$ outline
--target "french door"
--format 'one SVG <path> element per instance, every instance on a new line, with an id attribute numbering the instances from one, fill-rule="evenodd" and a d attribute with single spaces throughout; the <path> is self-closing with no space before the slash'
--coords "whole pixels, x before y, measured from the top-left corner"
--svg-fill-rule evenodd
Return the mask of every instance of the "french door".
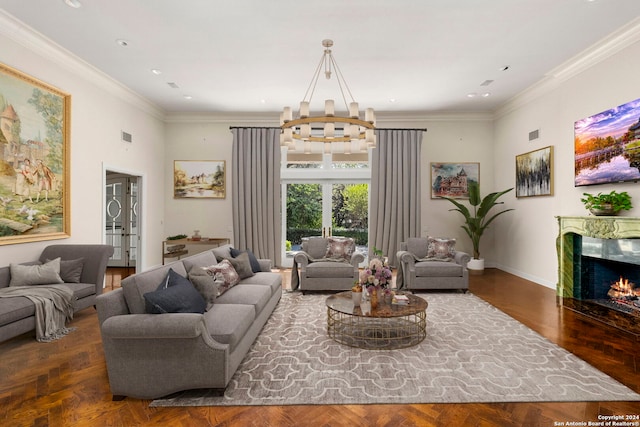
<path id="1" fill-rule="evenodd" d="M 114 253 L 107 263 L 109 267 L 136 267 L 138 235 L 138 184 L 137 177 L 115 174 L 108 174 L 106 178 L 105 197 L 105 220 L 106 224 L 105 237 L 105 242 L 114 247 Z"/>

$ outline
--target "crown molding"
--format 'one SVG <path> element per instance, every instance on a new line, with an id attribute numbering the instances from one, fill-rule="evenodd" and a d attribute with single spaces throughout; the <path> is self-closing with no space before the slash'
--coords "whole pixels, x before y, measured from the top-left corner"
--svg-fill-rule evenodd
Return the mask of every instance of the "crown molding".
<path id="1" fill-rule="evenodd" d="M 542 80 L 521 92 L 512 98 L 494 112 L 494 120 L 506 115 L 520 108 L 538 98 L 554 90 L 562 83 L 598 64 L 628 47 L 640 41 L 640 16 L 615 31 L 595 44 L 581 52 L 559 66 L 549 71 Z"/>
<path id="2" fill-rule="evenodd" d="M 32 52 L 54 63 L 69 72 L 92 83 L 113 95 L 160 120 L 164 120 L 165 112 L 159 107 L 101 71 L 84 61 L 5 11 L 0 8 L 0 34 Z"/>

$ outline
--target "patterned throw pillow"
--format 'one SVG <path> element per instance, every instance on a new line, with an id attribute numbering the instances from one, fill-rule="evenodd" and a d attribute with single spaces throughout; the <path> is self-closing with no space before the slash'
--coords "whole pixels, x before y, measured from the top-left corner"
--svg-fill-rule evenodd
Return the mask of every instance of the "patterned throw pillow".
<path id="1" fill-rule="evenodd" d="M 334 236 L 326 238 L 328 242 L 327 246 L 327 250 L 325 254 L 325 258 L 338 259 L 343 260 L 350 261 L 352 255 L 355 251 L 355 244 L 354 240 L 350 238 L 338 237 L 332 237 Z"/>
<path id="2" fill-rule="evenodd" d="M 428 239 L 427 258 L 431 259 L 444 260 L 453 260 L 455 256 L 455 247 L 456 239 L 448 239 L 429 237 Z"/>
<path id="3" fill-rule="evenodd" d="M 206 267 L 202 267 L 208 274 L 214 277 L 218 281 L 222 281 L 218 287 L 218 292 L 217 296 L 221 295 L 229 289 L 239 283 L 240 277 L 229 260 L 225 259 L 220 262 L 220 263 Z"/>

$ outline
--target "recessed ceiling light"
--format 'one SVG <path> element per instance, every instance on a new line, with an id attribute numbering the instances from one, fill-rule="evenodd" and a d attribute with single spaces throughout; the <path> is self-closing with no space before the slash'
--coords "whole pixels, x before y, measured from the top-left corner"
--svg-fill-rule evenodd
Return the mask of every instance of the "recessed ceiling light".
<path id="1" fill-rule="evenodd" d="M 266 104 L 266 100 L 265 99 L 261 99 L 260 102 L 262 104 Z"/>
<path id="2" fill-rule="evenodd" d="M 183 95 L 183 97 L 187 100 L 191 100 L 193 97 L 190 95 Z"/>
<path id="3" fill-rule="evenodd" d="M 79 0 L 64 0 L 64 3 L 69 6 L 73 8 L 80 8 L 82 5 Z"/>
<path id="4" fill-rule="evenodd" d="M 390 98 L 389 101 L 391 103 L 395 103 L 398 101 L 394 98 Z"/>
<path id="5" fill-rule="evenodd" d="M 151 72 L 156 75 L 161 75 L 162 73 L 162 71 L 157 69 L 151 69 Z"/>
<path id="6" fill-rule="evenodd" d="M 483 95 L 481 96 L 486 98 L 490 96 L 491 94 L 490 92 L 486 92 L 482 94 Z"/>
<path id="7" fill-rule="evenodd" d="M 126 40 L 122 39 L 117 39 L 116 42 L 119 45 L 123 47 L 127 47 L 129 44 L 130 43 Z"/>
<path id="8" fill-rule="evenodd" d="M 477 96 L 477 93 L 468 93 L 467 96 L 469 98 L 473 98 Z"/>

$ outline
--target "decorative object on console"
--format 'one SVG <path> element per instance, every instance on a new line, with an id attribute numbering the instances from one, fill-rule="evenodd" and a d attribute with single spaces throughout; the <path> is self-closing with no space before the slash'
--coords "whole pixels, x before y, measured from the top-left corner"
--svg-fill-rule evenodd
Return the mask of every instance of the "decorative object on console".
<path id="1" fill-rule="evenodd" d="M 524 197 L 553 195 L 553 146 L 546 147 L 516 156 L 516 197 Z"/>
<path id="2" fill-rule="evenodd" d="M 469 194 L 468 186 L 472 182 L 479 184 L 479 163 L 453 163 L 431 162 L 431 198 L 448 197 L 458 199 L 469 199 Z"/>
<path id="3" fill-rule="evenodd" d="M 2 125 L 0 131 L 0 169 L 5 168 L 7 179 L 0 182 L 0 193 L 5 196 L 1 198 L 0 225 L 3 229 L 0 245 L 66 238 L 70 236 L 70 184 L 69 179 L 70 157 L 70 134 L 71 96 L 26 74 L 0 63 L 0 98 L 4 98 L 0 112 Z"/>
<path id="4" fill-rule="evenodd" d="M 291 107 L 285 107 L 281 114 L 280 121 L 282 131 L 280 141 L 282 146 L 288 146 L 289 150 L 309 154 L 313 151 L 326 153 L 337 152 L 349 153 L 356 152 L 367 152 L 368 148 L 376 147 L 375 122 L 375 115 L 372 107 L 365 110 L 364 120 L 360 119 L 359 105 L 354 99 L 332 54 L 333 40 L 326 39 L 321 42 L 325 49 L 314 75 L 302 101 L 297 117 L 294 119 Z M 336 115 L 334 101 L 331 99 L 325 100 L 324 115 L 315 116 L 310 113 L 310 103 L 317 84 L 318 79 L 323 66 L 326 79 L 330 79 L 334 67 L 336 72 L 336 77 L 347 112 L 344 116 Z M 312 135 L 312 128 L 314 124 L 323 127 L 323 135 Z M 347 103 L 345 92 L 351 98 L 351 102 Z M 335 148 L 339 143 L 341 147 Z"/>
<path id="5" fill-rule="evenodd" d="M 640 171 L 637 165 L 640 161 L 640 98 L 630 102 L 577 121 L 574 125 L 575 166 L 574 185 L 579 186 L 640 180 Z"/>
<path id="6" fill-rule="evenodd" d="M 489 213 L 494 206 L 504 203 L 497 201 L 501 196 L 514 189 L 512 188 L 498 192 L 493 192 L 481 199 L 479 185 L 475 182 L 469 182 L 469 203 L 473 208 L 473 214 L 466 206 L 450 197 L 442 197 L 457 206 L 449 211 L 459 211 L 464 216 L 464 224 L 461 226 L 470 238 L 473 246 L 473 259 L 468 263 L 467 268 L 476 272 L 481 272 L 484 268 L 484 259 L 480 259 L 480 241 L 483 234 L 490 224 L 500 215 L 513 210 L 512 208 L 503 210 L 489 217 Z M 478 259 L 478 263 L 473 261 Z"/>
<path id="7" fill-rule="evenodd" d="M 226 196 L 226 162 L 222 160 L 196 161 L 183 160 L 174 160 L 174 198 L 220 198 L 224 199 Z"/>
<path id="8" fill-rule="evenodd" d="M 593 215 L 598 216 L 617 215 L 622 210 L 629 210 L 633 207 L 631 201 L 631 196 L 626 192 L 619 193 L 614 190 L 609 193 L 599 193 L 595 195 L 588 193 L 583 193 L 583 197 L 581 200 L 585 206 Z"/>

